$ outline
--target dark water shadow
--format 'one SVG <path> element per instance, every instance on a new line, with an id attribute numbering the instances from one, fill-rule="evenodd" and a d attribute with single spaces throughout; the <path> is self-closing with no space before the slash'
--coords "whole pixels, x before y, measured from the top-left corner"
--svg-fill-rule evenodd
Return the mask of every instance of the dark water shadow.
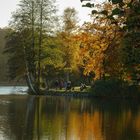
<path id="1" fill-rule="evenodd" d="M 9 125 L 3 125 L 4 129 L 9 131 L 7 133 L 5 130 L 5 136 L 7 140 L 45 140 L 43 139 L 54 140 L 64 139 L 72 140 L 70 139 L 91 140 L 95 139 L 98 140 L 140 140 L 140 102 L 137 100 L 105 99 L 98 99 L 80 98 L 64 97 L 30 96 L 24 96 L 21 98 L 17 96 L 14 100 L 12 97 L 9 99 L 1 99 L 6 101 L 10 103 L 1 106 L 0 109 L 2 112 L 2 106 L 5 111 L 6 122 Z M 0 117 L 3 115 L 0 113 Z"/>

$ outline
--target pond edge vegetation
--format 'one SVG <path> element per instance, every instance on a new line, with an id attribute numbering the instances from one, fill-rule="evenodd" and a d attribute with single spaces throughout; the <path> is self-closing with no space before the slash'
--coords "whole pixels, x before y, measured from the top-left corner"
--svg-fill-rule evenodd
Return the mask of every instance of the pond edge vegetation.
<path id="1" fill-rule="evenodd" d="M 55 96 L 61 96 L 78 97 L 83 97 L 100 98 L 111 98 L 128 99 L 140 99 L 140 86 L 138 85 L 130 85 L 126 82 L 117 79 L 114 79 L 110 80 L 101 80 L 95 81 L 94 85 L 91 85 L 93 86 L 87 88 L 82 91 L 80 91 L 80 86 L 79 88 L 78 86 L 79 90 L 73 90 L 71 89 L 67 91 L 68 90 L 61 89 L 63 90 L 56 89 L 46 90 L 42 90 L 42 93 L 41 91 L 40 95 Z M 31 95 L 30 92 L 29 94 Z"/>

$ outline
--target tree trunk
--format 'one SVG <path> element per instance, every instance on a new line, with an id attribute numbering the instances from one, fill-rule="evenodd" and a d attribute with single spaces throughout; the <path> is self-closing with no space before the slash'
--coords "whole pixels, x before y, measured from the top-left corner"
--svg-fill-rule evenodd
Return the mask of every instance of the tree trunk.
<path id="1" fill-rule="evenodd" d="M 42 41 L 42 21 L 43 13 L 42 15 L 43 9 L 43 1 L 41 1 L 40 6 L 40 25 L 39 30 L 40 28 L 39 33 L 39 46 L 38 59 L 38 87 L 40 90 L 41 86 L 41 55 Z"/>

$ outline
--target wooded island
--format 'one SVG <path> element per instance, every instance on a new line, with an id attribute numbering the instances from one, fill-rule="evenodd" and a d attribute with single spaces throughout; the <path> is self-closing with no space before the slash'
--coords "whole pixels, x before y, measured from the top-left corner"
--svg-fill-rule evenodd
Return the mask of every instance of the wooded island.
<path id="1" fill-rule="evenodd" d="M 0 56 L 1 60 L 0 64 L 1 70 L 1 75 L 5 77 L 8 65 L 8 78 L 3 78 L 0 80 L 6 82 L 10 80 L 18 81 L 22 81 L 22 83 L 26 83 L 29 88 L 29 92 L 36 95 L 49 91 L 49 89 L 54 88 L 54 83 L 56 80 L 66 82 L 71 81 L 72 86 L 76 87 L 83 83 L 89 86 L 88 91 L 92 94 L 99 96 L 128 97 L 140 97 L 140 54 L 140 2 L 136 0 L 110 0 L 101 4 L 95 3 L 89 0 L 81 0 L 81 6 L 91 9 L 91 21 L 86 22 L 82 25 L 78 25 L 77 11 L 73 8 L 66 8 L 63 13 L 62 17 L 57 16 L 57 8 L 55 0 L 21 0 L 19 4 L 19 8 L 13 13 L 9 27 L 5 29 L 0 29 L 1 35 L 2 36 L 0 50 Z"/>

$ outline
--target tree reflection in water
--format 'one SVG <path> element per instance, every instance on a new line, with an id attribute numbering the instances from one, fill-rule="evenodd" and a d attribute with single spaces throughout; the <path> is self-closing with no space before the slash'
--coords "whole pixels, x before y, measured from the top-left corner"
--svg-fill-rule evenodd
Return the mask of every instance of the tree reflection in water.
<path id="1" fill-rule="evenodd" d="M 96 99 L 64 97 L 30 96 L 20 96 L 15 98 L 11 97 L 12 98 L 5 98 L 1 100 L 6 100 L 10 102 L 9 104 L 3 105 L 0 107 L 1 111 L 5 108 L 5 114 L 1 113 L 0 112 L 0 116 L 5 115 L 6 121 L 4 121 L 8 124 L 2 123 L 0 128 L 4 127 L 5 136 L 7 140 L 50 140 L 78 140 L 76 139 L 85 140 L 127 140 L 140 140 L 140 105 L 139 101 L 135 100 L 136 101 L 130 100 L 118 100 Z"/>

